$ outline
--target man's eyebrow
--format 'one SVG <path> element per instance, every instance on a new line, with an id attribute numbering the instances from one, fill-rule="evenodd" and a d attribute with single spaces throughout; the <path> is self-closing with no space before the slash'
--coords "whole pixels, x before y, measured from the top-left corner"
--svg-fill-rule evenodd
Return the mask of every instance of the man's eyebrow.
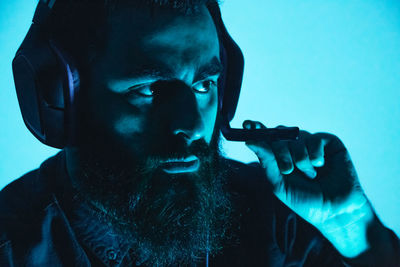
<path id="1" fill-rule="evenodd" d="M 205 79 L 208 77 L 218 75 L 223 71 L 223 67 L 220 61 L 217 57 L 213 57 L 211 61 L 208 63 L 200 67 L 197 72 L 195 77 L 195 81 L 200 81 Z"/>
<path id="2" fill-rule="evenodd" d="M 169 67 L 160 65 L 143 65 L 134 69 L 129 71 L 128 76 L 133 77 L 144 77 L 157 79 L 161 78 L 162 79 L 169 79 L 174 76 L 174 73 Z M 199 81 L 211 76 L 219 75 L 223 71 L 223 67 L 220 61 L 217 57 L 213 57 L 210 62 L 200 67 L 196 72 L 194 79 L 194 81 Z"/>

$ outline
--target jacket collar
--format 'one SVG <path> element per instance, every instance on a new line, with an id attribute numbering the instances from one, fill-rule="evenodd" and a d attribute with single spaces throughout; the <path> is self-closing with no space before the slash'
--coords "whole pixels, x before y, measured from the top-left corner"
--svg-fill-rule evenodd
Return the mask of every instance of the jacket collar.
<path id="1" fill-rule="evenodd" d="M 65 151 L 62 151 L 55 157 L 58 158 L 56 172 L 56 184 L 58 188 L 55 191 L 54 197 L 56 202 L 60 203 L 59 206 L 65 214 L 72 229 L 79 243 L 86 248 L 107 266 L 119 266 L 128 253 L 129 249 L 128 241 L 125 237 L 113 230 L 107 222 L 103 219 L 99 218 L 90 206 L 76 197 L 76 192 L 73 188 L 72 183 L 67 173 L 65 158 Z"/>

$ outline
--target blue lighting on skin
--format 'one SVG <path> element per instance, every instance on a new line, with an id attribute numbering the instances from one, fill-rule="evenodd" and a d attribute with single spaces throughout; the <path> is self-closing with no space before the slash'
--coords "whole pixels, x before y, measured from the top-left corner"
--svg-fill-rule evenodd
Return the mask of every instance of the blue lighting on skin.
<path id="1" fill-rule="evenodd" d="M 243 89 L 233 127 L 240 127 L 244 119 L 260 120 L 270 127 L 281 125 L 295 125 L 312 132 L 319 131 L 331 132 L 339 136 L 347 147 L 358 172 L 362 186 L 383 222 L 400 234 L 400 199 L 398 195 L 400 184 L 398 177 L 400 170 L 400 156 L 398 152 L 400 145 L 400 77 L 398 73 L 400 66 L 400 3 L 394 0 L 370 1 L 359 0 L 349 1 L 341 0 L 333 1 L 301 0 L 287 1 L 255 0 L 248 3 L 240 0 L 228 0 L 222 4 L 223 18 L 231 34 L 243 50 L 246 61 Z M 38 167 L 43 160 L 58 151 L 43 145 L 32 136 L 24 125 L 20 113 L 14 87 L 11 66 L 12 59 L 30 24 L 37 1 L 0 1 L 0 74 L 0 96 L 3 101 L 0 107 L 1 138 L 0 143 L 0 188 L 26 172 Z M 225 148 L 228 156 L 247 162 L 257 159 L 243 144 L 225 142 Z"/>
<path id="2" fill-rule="evenodd" d="M 320 229 L 322 234 L 326 237 L 343 256 L 350 258 L 356 257 L 370 248 L 370 246 L 367 237 L 368 228 L 372 222 L 374 218 L 371 207 L 368 202 L 364 202 L 357 205 L 350 205 L 347 209 L 342 211 L 332 218 L 329 218 Z M 358 199 L 354 199 L 354 204 L 355 203 L 359 202 Z M 349 201 L 353 201 L 353 200 L 350 196 Z"/>

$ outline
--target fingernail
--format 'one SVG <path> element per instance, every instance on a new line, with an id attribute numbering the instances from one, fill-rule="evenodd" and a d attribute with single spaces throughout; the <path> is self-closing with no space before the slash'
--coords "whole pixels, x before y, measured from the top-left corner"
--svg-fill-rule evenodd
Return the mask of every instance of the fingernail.
<path id="1" fill-rule="evenodd" d="M 285 159 L 283 161 L 282 159 L 281 168 L 282 171 L 281 172 L 286 175 L 291 173 L 292 172 L 294 168 L 291 161 L 289 161 Z"/>
<path id="2" fill-rule="evenodd" d="M 312 165 L 316 167 L 322 167 L 324 164 L 324 159 L 322 158 L 318 158 L 320 159 L 315 159 L 311 160 Z"/>
<path id="3" fill-rule="evenodd" d="M 280 172 L 285 175 L 290 175 L 288 174 L 292 173 L 293 169 L 289 168 L 285 169 Z"/>
<path id="4" fill-rule="evenodd" d="M 309 171 L 305 171 L 305 173 L 308 177 L 313 178 L 315 178 L 317 176 L 317 172 L 314 170 L 307 170 Z"/>
<path id="5" fill-rule="evenodd" d="M 252 122 L 249 120 L 245 120 L 243 123 L 243 128 L 248 129 L 250 130 L 252 127 Z"/>

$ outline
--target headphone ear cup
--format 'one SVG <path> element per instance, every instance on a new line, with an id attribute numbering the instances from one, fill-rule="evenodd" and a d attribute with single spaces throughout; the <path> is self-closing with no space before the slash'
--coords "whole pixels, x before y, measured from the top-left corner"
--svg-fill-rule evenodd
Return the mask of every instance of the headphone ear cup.
<path id="1" fill-rule="evenodd" d="M 35 137 L 43 143 L 52 147 L 61 148 L 65 146 L 66 135 L 65 132 L 65 112 L 66 108 L 64 86 L 63 70 L 60 61 L 47 41 L 39 38 L 37 26 L 33 24 L 30 29 L 15 57 L 12 64 L 13 68 L 14 80 L 18 99 L 23 119 L 27 127 Z"/>
<path id="2" fill-rule="evenodd" d="M 228 127 L 230 122 L 234 117 L 238 102 L 241 88 L 244 66 L 244 57 L 239 47 L 231 37 L 228 32 L 222 20 L 221 13 L 218 4 L 212 4 L 208 6 L 211 15 L 217 28 L 220 40 L 220 55 L 224 70 L 219 80 L 219 105 L 222 117 L 222 123 Z"/>

